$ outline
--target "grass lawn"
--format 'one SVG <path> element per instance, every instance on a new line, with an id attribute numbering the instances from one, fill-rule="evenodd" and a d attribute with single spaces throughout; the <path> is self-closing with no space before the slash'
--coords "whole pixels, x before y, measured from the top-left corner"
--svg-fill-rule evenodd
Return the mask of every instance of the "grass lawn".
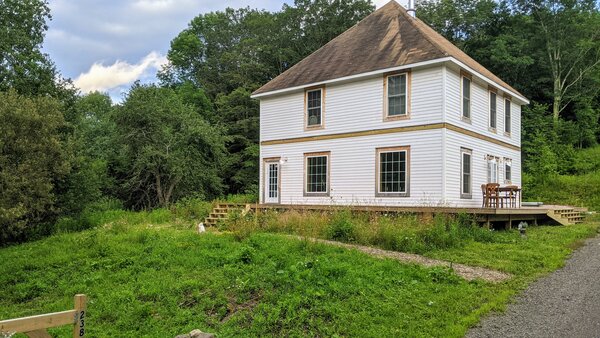
<path id="1" fill-rule="evenodd" d="M 56 235 L 36 242 L 0 249 L 0 319 L 71 309 L 73 294 L 80 293 L 88 294 L 88 331 L 91 337 L 171 337 L 197 328 L 223 336 L 344 336 L 378 337 L 389 336 L 461 336 L 489 310 L 502 309 L 515 292 L 540 275 L 558 268 L 581 239 L 592 236 L 599 228 L 593 224 L 565 227 L 538 227 L 528 229 L 528 240 L 522 240 L 516 231 L 494 233 L 494 242 L 482 243 L 471 241 L 462 247 L 426 252 L 428 256 L 498 269 L 516 275 L 511 281 L 495 285 L 478 281 L 468 282 L 443 269 L 424 268 L 373 258 L 359 252 L 267 234 L 254 234 L 240 241 L 232 235 L 196 234 L 192 231 L 139 224 L 94 229 L 76 233 Z M 55 336 L 66 337 L 71 333 L 69 327 L 50 330 Z"/>

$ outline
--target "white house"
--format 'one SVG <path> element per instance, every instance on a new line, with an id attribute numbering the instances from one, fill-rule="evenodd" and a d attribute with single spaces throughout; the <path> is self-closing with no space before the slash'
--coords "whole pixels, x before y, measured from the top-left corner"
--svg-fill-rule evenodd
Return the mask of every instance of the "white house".
<path id="1" fill-rule="evenodd" d="M 253 98 L 260 99 L 260 202 L 265 204 L 419 206 L 480 207 L 482 203 L 481 183 L 495 182 L 521 186 L 521 106 L 530 103 L 523 95 L 479 64 L 397 3 L 392 1 L 253 93 Z"/>

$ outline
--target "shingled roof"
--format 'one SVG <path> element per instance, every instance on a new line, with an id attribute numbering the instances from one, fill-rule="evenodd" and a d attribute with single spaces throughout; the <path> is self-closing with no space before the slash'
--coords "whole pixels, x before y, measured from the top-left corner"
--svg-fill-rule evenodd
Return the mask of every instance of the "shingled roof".
<path id="1" fill-rule="evenodd" d="M 470 57 L 418 18 L 412 18 L 401 5 L 392 0 L 328 43 L 254 92 L 255 95 L 295 87 L 304 86 L 329 80 L 380 70 L 448 57 L 452 57 L 510 92 L 523 96 L 517 91 Z"/>

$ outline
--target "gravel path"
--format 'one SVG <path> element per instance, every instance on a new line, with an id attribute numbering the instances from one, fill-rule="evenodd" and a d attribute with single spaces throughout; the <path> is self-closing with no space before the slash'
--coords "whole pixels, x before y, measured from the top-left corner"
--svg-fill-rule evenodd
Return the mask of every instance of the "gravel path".
<path id="1" fill-rule="evenodd" d="M 534 283 L 518 297 L 515 303 L 509 305 L 505 313 L 493 315 L 486 318 L 468 333 L 466 337 L 571 337 L 575 338 L 584 337 L 600 337 L 600 236 L 587 241 L 585 246 L 574 253 L 563 268 L 541 279 Z"/>
<path id="2" fill-rule="evenodd" d="M 312 238 L 307 238 L 311 241 L 351 249 L 355 249 L 373 256 L 383 258 L 388 258 L 398 260 L 404 262 L 417 264 L 430 267 L 433 266 L 440 266 L 451 267 L 456 274 L 467 280 L 481 279 L 493 283 L 501 282 L 511 278 L 510 274 L 479 267 L 474 267 L 461 264 L 452 263 L 447 261 L 432 259 L 420 255 L 386 250 L 364 246 Z M 292 236 L 301 239 L 307 239 L 305 237 Z"/>

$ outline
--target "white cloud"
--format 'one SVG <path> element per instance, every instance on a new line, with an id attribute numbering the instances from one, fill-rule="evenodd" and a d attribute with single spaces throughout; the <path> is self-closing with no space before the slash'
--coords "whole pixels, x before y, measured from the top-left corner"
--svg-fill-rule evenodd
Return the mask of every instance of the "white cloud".
<path id="1" fill-rule="evenodd" d="M 96 91 L 105 91 L 129 84 L 147 75 L 152 71 L 152 75 L 157 70 L 163 65 L 167 63 L 167 57 L 156 52 L 152 52 L 145 56 L 138 64 L 131 64 L 125 61 L 117 60 L 114 64 L 106 66 L 101 63 L 94 63 L 87 72 L 81 74 L 74 80 L 74 84 L 85 93 Z"/>
<path id="2" fill-rule="evenodd" d="M 190 5 L 191 0 L 136 0 L 133 5 L 135 9 L 148 12 L 159 12 L 163 13 L 166 11 L 170 11 L 180 9 L 184 9 Z"/>

